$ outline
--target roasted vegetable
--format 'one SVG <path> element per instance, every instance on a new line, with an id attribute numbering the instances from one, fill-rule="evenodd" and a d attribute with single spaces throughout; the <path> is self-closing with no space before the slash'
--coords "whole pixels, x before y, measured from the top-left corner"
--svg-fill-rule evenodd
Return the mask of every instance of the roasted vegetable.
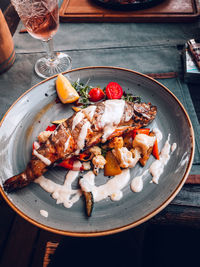
<path id="1" fill-rule="evenodd" d="M 153 148 L 154 147 L 150 147 L 144 155 L 142 155 L 142 156 L 139 160 L 140 164 L 143 166 L 145 166 L 152 152 Z"/>
<path id="2" fill-rule="evenodd" d="M 132 136 L 132 132 L 131 132 L 127 134 L 123 137 L 124 146 L 128 149 L 130 150 L 132 147 L 133 137 Z"/>
<path id="3" fill-rule="evenodd" d="M 93 155 L 93 154 L 88 151 L 89 152 L 84 152 L 79 154 L 78 157 L 80 161 L 90 161 L 92 159 Z"/>
<path id="4" fill-rule="evenodd" d="M 107 176 L 112 176 L 120 174 L 122 171 L 117 160 L 113 154 L 112 151 L 108 151 L 106 154 L 106 163 L 104 169 L 104 175 Z"/>
<path id="5" fill-rule="evenodd" d="M 143 151 L 142 156 L 139 161 L 142 166 L 145 166 L 149 158 L 153 151 L 153 145 L 149 147 L 147 151 L 145 151 L 145 154 Z M 150 136 L 152 137 L 156 135 L 152 132 L 150 132 L 149 135 Z M 155 142 L 154 143 L 155 145 Z"/>
<path id="6" fill-rule="evenodd" d="M 123 137 L 114 137 L 109 143 L 109 148 L 122 148 L 124 146 Z"/>
<path id="7" fill-rule="evenodd" d="M 76 106 L 72 107 L 72 109 L 76 112 L 78 112 L 82 109 L 79 107 L 74 107 Z"/>
<path id="8" fill-rule="evenodd" d="M 154 157 L 155 157 L 158 161 L 160 157 L 159 156 L 159 152 L 157 139 L 156 138 L 153 148 L 152 153 Z"/>
<path id="9" fill-rule="evenodd" d="M 65 119 L 67 118 L 63 119 L 52 121 L 52 125 L 53 124 L 57 125 L 62 123 L 68 119 Z"/>
<path id="10" fill-rule="evenodd" d="M 92 192 L 87 192 L 83 191 L 83 194 L 85 199 L 85 203 L 86 213 L 89 218 L 91 216 L 94 204 L 94 202 Z"/>
<path id="11" fill-rule="evenodd" d="M 148 128 L 142 128 L 138 129 L 134 129 L 133 132 L 133 140 L 137 134 L 144 134 L 149 135 L 150 131 L 150 129 Z"/>
<path id="12" fill-rule="evenodd" d="M 63 167 L 67 169 L 73 170 L 73 167 L 75 160 L 74 158 L 68 158 L 70 159 L 66 159 L 59 163 L 58 166 Z"/>

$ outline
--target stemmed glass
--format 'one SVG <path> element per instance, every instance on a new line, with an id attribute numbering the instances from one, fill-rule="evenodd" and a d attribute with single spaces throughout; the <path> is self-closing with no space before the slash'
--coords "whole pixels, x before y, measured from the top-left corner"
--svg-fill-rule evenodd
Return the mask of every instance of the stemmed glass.
<path id="1" fill-rule="evenodd" d="M 47 78 L 53 75 L 67 70 L 71 68 L 71 59 L 69 55 L 59 52 L 55 53 L 54 51 L 52 38 L 56 33 L 58 29 L 59 23 L 59 15 L 58 0 L 10 0 L 17 12 L 28 32 L 32 37 L 42 40 L 42 42 L 47 52 L 47 56 L 39 59 L 35 65 L 35 71 L 39 76 L 43 78 Z"/>

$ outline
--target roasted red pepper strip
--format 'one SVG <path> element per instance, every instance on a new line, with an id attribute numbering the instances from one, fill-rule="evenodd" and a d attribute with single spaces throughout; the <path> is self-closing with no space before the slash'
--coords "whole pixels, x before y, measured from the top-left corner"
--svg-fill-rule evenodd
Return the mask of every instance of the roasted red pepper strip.
<path id="1" fill-rule="evenodd" d="M 159 158 L 159 154 L 158 145 L 157 138 L 154 143 L 154 144 L 152 152 L 153 155 L 158 161 L 160 157 Z"/>
<path id="2" fill-rule="evenodd" d="M 55 130 L 57 126 L 55 125 L 51 125 L 53 126 L 48 126 L 45 131 L 54 131 Z"/>
<path id="3" fill-rule="evenodd" d="M 80 154 L 79 155 L 78 157 L 80 161 L 86 161 L 90 159 L 91 153 L 88 153 L 84 152 Z"/>
<path id="4" fill-rule="evenodd" d="M 133 136 L 132 134 L 133 140 L 137 134 L 144 134 L 149 135 L 150 131 L 150 129 L 148 128 L 141 128 L 139 129 L 134 129 L 133 132 Z"/>
<path id="5" fill-rule="evenodd" d="M 63 167 L 67 169 L 73 170 L 73 166 L 75 159 L 73 158 L 68 158 L 70 159 L 66 159 L 59 163 L 58 166 Z"/>

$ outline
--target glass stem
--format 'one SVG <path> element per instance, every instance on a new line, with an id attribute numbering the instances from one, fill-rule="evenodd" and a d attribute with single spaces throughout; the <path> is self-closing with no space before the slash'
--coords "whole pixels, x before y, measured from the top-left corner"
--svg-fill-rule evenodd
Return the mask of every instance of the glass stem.
<path id="1" fill-rule="evenodd" d="M 48 60 L 50 61 L 54 61 L 56 57 L 54 52 L 53 39 L 49 39 L 48 41 L 42 41 L 44 47 L 47 53 Z"/>

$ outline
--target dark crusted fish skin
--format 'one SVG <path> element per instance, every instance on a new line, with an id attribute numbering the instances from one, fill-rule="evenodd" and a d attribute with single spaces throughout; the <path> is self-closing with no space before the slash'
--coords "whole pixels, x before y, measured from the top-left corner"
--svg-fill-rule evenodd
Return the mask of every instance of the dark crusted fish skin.
<path id="1" fill-rule="evenodd" d="M 149 104 L 143 103 L 135 103 L 134 106 L 134 115 L 133 119 L 134 123 L 136 126 L 141 126 L 137 128 L 148 126 L 146 125 L 150 124 L 149 123 L 153 121 L 156 115 L 157 111 L 157 107 L 152 105 L 151 104 L 150 102 Z"/>
<path id="2" fill-rule="evenodd" d="M 92 120 L 89 120 L 86 115 L 77 125 L 73 130 L 72 125 L 73 119 L 77 113 L 75 114 L 64 122 L 58 125 L 56 129 L 50 136 L 47 141 L 42 144 L 35 152 L 40 155 L 46 159 L 51 163 L 47 164 L 42 160 L 36 154 L 32 154 L 31 160 L 29 162 L 25 171 L 6 180 L 3 186 L 5 191 L 10 192 L 16 189 L 22 188 L 30 183 L 43 174 L 57 161 L 62 160 L 73 155 L 77 149 L 77 142 L 81 129 L 85 122 L 90 121 L 91 125 L 87 132 L 84 149 L 85 149 L 101 142 L 103 134 L 103 129 L 99 127 L 98 123 L 101 115 L 104 111 L 104 102 L 100 102 L 102 103 L 96 104 L 97 108 Z M 107 138 L 110 139 L 116 136 L 121 136 L 125 131 L 129 131 L 135 128 L 140 128 L 148 125 L 155 117 L 157 112 L 157 108 L 149 103 L 132 103 L 126 102 L 124 112 L 128 111 L 130 116 L 130 121 L 125 121 L 126 114 L 124 113 L 120 122 L 116 127 L 119 127 Z M 66 142 L 69 142 L 66 150 Z"/>

